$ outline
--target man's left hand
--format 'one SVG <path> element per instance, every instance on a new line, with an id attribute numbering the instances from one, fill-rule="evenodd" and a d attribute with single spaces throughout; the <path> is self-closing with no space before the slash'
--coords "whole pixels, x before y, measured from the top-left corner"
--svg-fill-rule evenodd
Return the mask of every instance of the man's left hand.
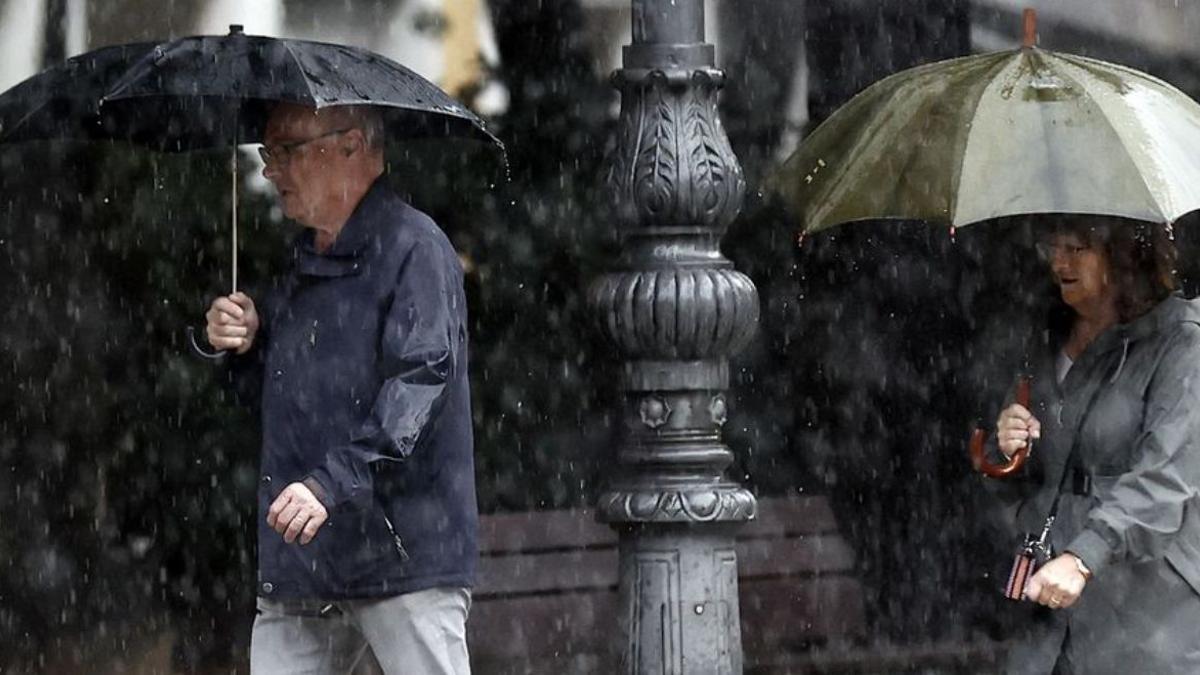
<path id="1" fill-rule="evenodd" d="M 274 501 L 268 509 L 267 524 L 277 532 L 283 535 L 285 542 L 292 543 L 298 539 L 302 545 L 308 544 L 315 536 L 328 517 L 328 513 L 326 509 L 309 488 L 302 483 L 296 482 L 287 486 Z"/>
<path id="2" fill-rule="evenodd" d="M 1072 553 L 1064 553 L 1043 565 L 1030 580 L 1025 590 L 1025 594 L 1029 599 L 1053 609 L 1062 609 L 1072 606 L 1079 598 L 1087 581 L 1086 577 L 1080 572 Z"/>

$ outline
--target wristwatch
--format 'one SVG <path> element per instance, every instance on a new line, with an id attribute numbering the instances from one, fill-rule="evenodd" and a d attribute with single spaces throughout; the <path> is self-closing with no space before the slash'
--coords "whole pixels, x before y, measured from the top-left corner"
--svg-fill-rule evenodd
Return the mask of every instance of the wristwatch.
<path id="1" fill-rule="evenodd" d="M 1079 556 L 1069 551 L 1067 552 L 1075 562 L 1076 569 L 1082 574 L 1086 581 L 1090 581 L 1092 574 L 1091 570 L 1086 565 Z"/>

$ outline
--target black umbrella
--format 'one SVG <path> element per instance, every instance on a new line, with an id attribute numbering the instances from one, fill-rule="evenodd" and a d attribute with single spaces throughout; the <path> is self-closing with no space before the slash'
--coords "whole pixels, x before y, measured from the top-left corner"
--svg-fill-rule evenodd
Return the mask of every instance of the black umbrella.
<path id="1" fill-rule="evenodd" d="M 161 43 L 138 43 L 100 48 L 45 70 L 0 94 L 0 144 L 34 140 L 124 140 L 160 151 L 174 152 L 227 146 L 231 142 L 261 142 L 267 116 L 275 103 L 286 102 L 318 108 L 346 105 L 371 105 L 381 109 L 391 138 L 455 137 L 482 141 L 502 150 L 502 144 L 487 130 L 480 119 L 432 83 L 390 59 L 361 48 L 310 41 L 245 35 L 236 24 L 228 35 L 189 37 Z"/>
<path id="2" fill-rule="evenodd" d="M 503 146 L 475 115 L 431 83 L 400 64 L 365 49 L 328 43 L 247 35 L 235 24 L 227 36 L 194 36 L 161 43 L 140 43 L 102 48 L 73 58 L 61 65 L 45 70 L 0 95 L 0 144 L 34 140 L 126 141 L 162 152 L 175 152 L 222 147 L 232 147 L 232 287 L 237 291 L 237 143 L 261 142 L 272 105 L 285 102 L 317 108 L 370 104 L 381 111 L 390 138 L 459 138 L 481 141 L 503 152 Z"/>
<path id="3" fill-rule="evenodd" d="M 146 56 L 138 60 L 103 98 L 101 126 L 116 119 L 111 131 L 135 143 L 173 152 L 224 145 L 232 139 L 242 142 L 261 142 L 269 107 L 282 101 L 316 108 L 346 105 L 378 106 L 393 137 L 457 137 L 480 140 L 500 146 L 500 142 L 486 130 L 481 120 L 430 82 L 396 62 L 361 48 L 318 42 L 244 35 L 239 26 L 233 26 L 229 35 L 189 37 L 154 46 Z"/>
<path id="4" fill-rule="evenodd" d="M 96 140 L 102 138 L 99 113 L 101 100 L 128 71 L 130 67 L 153 49 L 155 43 L 135 43 L 101 48 L 69 59 L 63 63 L 40 72 L 0 94 L 0 144 L 42 140 Z"/>

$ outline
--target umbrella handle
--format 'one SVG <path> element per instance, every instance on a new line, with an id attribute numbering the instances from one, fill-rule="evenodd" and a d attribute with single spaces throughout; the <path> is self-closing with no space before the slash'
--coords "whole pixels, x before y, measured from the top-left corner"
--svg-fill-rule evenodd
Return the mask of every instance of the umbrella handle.
<path id="1" fill-rule="evenodd" d="M 224 359 L 227 355 L 227 351 L 208 351 L 197 342 L 195 335 L 195 328 L 189 325 L 186 330 L 190 344 L 195 353 L 204 358 L 214 361 Z"/>
<path id="2" fill-rule="evenodd" d="M 993 464 L 986 459 L 985 445 L 987 434 L 983 429 L 975 428 L 970 441 L 969 450 L 973 468 L 987 476 L 994 478 L 1002 478 L 1011 476 L 1020 470 L 1024 465 L 1031 451 L 1033 443 L 1029 442 L 1012 455 L 1007 464 Z M 1031 393 L 1031 377 L 1023 376 L 1018 379 L 1016 394 L 1016 403 L 1028 409 L 1030 405 Z"/>

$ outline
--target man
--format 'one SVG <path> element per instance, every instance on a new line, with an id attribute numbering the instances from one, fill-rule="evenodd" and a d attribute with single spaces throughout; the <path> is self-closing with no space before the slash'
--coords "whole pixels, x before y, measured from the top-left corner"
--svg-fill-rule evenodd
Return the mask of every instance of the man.
<path id="1" fill-rule="evenodd" d="M 347 672 L 370 650 L 386 673 L 469 673 L 464 630 L 477 555 L 473 449 L 467 367 L 466 311 L 460 262 L 446 237 L 429 218 L 406 204 L 383 184 L 383 123 L 371 108 L 344 107 L 321 110 L 282 104 L 269 117 L 262 150 L 265 177 L 276 187 L 284 214 L 305 227 L 294 243 L 291 271 L 260 309 L 242 292 L 215 299 L 206 315 L 209 343 L 232 352 L 234 373 L 261 373 L 262 437 L 257 614 L 252 635 L 252 673 Z"/>

